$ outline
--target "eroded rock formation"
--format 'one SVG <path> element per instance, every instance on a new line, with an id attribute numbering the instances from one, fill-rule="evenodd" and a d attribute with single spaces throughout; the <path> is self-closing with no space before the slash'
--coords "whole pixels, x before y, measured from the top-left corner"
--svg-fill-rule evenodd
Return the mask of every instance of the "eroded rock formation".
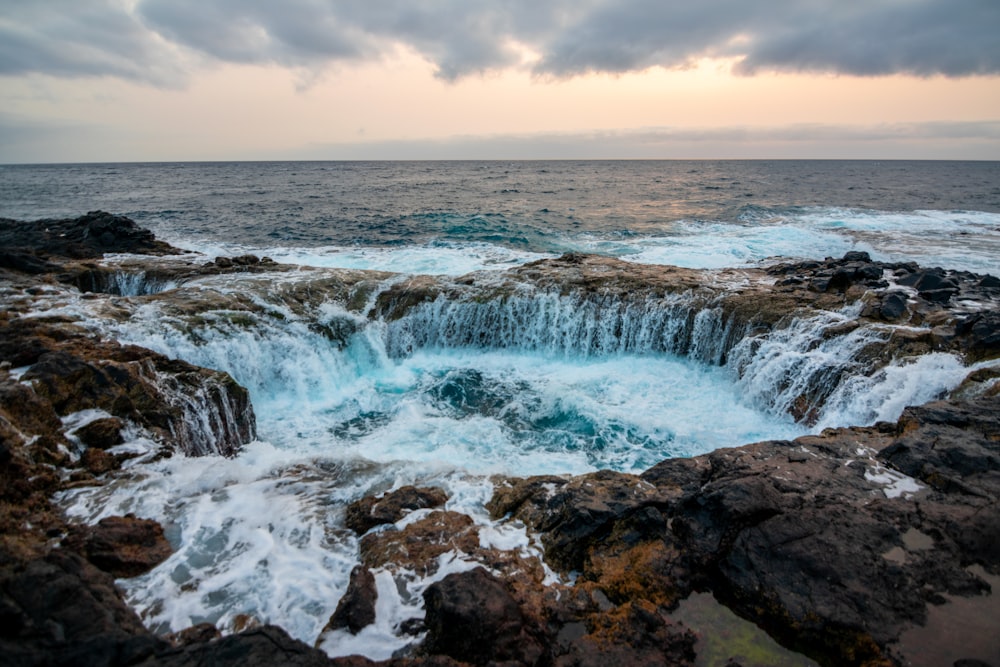
<path id="1" fill-rule="evenodd" d="M 605 471 L 574 477 L 498 478 L 489 508 L 496 522 L 519 522 L 541 542 L 544 557 L 489 547 L 474 519 L 439 507 L 445 499 L 419 490 L 360 501 L 352 512 L 362 537 L 360 565 L 333 629 L 361 631 L 375 612 L 370 568 L 434 575 L 449 553 L 465 566 L 426 588 L 426 618 L 399 632 L 416 635 L 409 654 L 379 664 L 398 666 L 482 664 L 568 665 L 691 665 L 698 649 L 697 636 L 674 617 L 679 603 L 696 590 L 705 592 L 790 647 L 826 664 L 905 665 L 922 650 L 911 637 L 962 600 L 969 619 L 967 635 L 936 635 L 952 661 L 996 656 L 995 632 L 975 632 L 1000 584 L 1000 372 L 980 367 L 949 399 L 909 408 L 897 422 L 833 430 L 787 442 L 763 442 L 660 463 L 638 476 Z M 190 260 L 126 260 L 127 270 L 93 262 L 103 251 L 176 254 L 129 220 L 95 212 L 73 221 L 0 222 L 3 311 L 0 324 L 0 653 L 10 665 L 377 664 L 359 657 L 333 659 L 269 625 L 222 637 L 210 626 L 168 638 L 153 637 L 123 601 L 111 578 L 144 572 L 169 554 L 157 525 L 132 517 L 108 518 L 93 528 L 70 527 L 49 501 L 56 490 L 96 481 L 123 461 L 115 450 L 124 429 L 139 428 L 186 454 L 233 453 L 254 435 L 248 394 L 227 375 L 99 338 L 62 305 L 40 314 L 39 304 L 67 304 L 89 290 L 156 301 L 178 326 L 202 326 L 208 311 L 239 327 L 277 316 L 264 301 L 234 291 L 184 290 L 183 285 L 237 272 L 261 281 L 292 270 L 250 256 L 206 263 Z M 344 340 L 364 317 L 383 317 L 402 350 L 427 342 L 499 345 L 635 345 L 655 338 L 663 348 L 726 364 L 739 341 L 787 328 L 794 318 L 860 303 L 859 314 L 823 331 L 830 338 L 864 327 L 889 327 L 858 354 L 860 372 L 870 372 L 896 358 L 949 350 L 972 362 L 1000 356 L 1000 282 L 994 277 L 874 262 L 861 253 L 834 260 L 780 264 L 764 269 L 700 272 L 577 255 L 537 262 L 502 274 L 397 279 L 372 272 L 303 271 L 270 293 L 293 313 L 307 315 L 334 293 L 349 315 L 315 323 L 331 341 Z M 571 339 L 511 338 L 518 311 L 540 297 L 600 316 L 602 337 Z M 128 306 L 99 295 L 90 312 L 112 319 L 129 317 Z M 414 334 L 419 318 L 481 323 L 478 327 L 441 327 Z M 807 395 L 793 411 L 806 420 L 824 397 Z M 102 412 L 72 429 L 62 419 L 86 409 Z M 676 317 L 670 329 L 644 317 L 654 311 Z M 708 348 L 698 337 L 706 327 L 712 334 Z M 554 581 L 546 567 L 574 580 Z M 193 413 L 209 428 L 190 426 Z M 121 277 L 140 276 L 126 290 Z"/>

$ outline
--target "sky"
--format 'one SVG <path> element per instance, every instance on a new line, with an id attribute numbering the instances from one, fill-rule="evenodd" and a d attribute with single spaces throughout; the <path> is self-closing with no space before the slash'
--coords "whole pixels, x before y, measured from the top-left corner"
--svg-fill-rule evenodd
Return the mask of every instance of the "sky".
<path id="1" fill-rule="evenodd" d="M 316 159 L 794 158 L 921 159 L 1000 159 L 1000 0 L 0 0 L 0 163 Z"/>

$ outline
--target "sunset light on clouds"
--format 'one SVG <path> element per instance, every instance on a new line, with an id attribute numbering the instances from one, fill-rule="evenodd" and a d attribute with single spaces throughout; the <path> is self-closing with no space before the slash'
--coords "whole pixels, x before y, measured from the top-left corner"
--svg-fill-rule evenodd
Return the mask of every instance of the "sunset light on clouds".
<path id="1" fill-rule="evenodd" d="M 32 2 L 0 1 L 0 162 L 293 159 L 816 157 L 1000 159 L 1000 5 L 993 0 L 836 2 L 704 0 L 700 2 L 420 2 L 97 0 Z"/>

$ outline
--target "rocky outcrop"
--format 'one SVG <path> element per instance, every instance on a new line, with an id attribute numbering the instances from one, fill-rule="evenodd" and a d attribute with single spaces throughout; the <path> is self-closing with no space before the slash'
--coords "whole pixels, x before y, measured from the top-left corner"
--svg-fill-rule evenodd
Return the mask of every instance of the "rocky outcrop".
<path id="1" fill-rule="evenodd" d="M 448 498 L 444 491 L 438 488 L 419 488 L 412 486 L 405 486 L 390 492 L 381 498 L 367 496 L 348 505 L 345 517 L 346 526 L 360 535 L 379 525 L 398 522 L 406 513 L 419 509 L 435 508 L 444 504 Z"/>
<path id="2" fill-rule="evenodd" d="M 467 572 L 451 574 L 428 588 L 424 595 L 428 633 L 423 649 L 430 654 L 444 654 L 461 661 L 479 665 L 494 662 L 512 661 L 516 664 L 538 664 L 544 652 L 543 644 L 535 637 L 518 604 L 502 582 L 481 567 Z"/>
<path id="3" fill-rule="evenodd" d="M 6 250 L 0 255 L 0 266 L 30 273 L 42 273 L 50 270 L 51 266 L 47 260 L 52 257 L 79 259 L 100 257 L 105 253 L 132 253 L 152 255 L 179 254 L 183 252 L 161 241 L 156 240 L 152 232 L 140 227 L 129 218 L 100 211 L 95 211 L 73 219 L 49 219 L 27 222 L 0 218 L 0 246 Z"/>
<path id="4" fill-rule="evenodd" d="M 376 613 L 375 605 L 378 595 L 374 577 L 369 569 L 361 565 L 357 565 L 352 570 L 347 588 L 330 619 L 321 632 L 319 644 L 324 634 L 330 631 L 346 628 L 353 634 L 357 634 L 361 630 L 375 621 Z"/>
<path id="5" fill-rule="evenodd" d="M 520 519 L 539 532 L 549 563 L 581 571 L 577 586 L 595 584 L 615 603 L 657 602 L 669 606 L 693 590 L 710 590 L 734 611 L 760 625 L 784 643 L 827 664 L 907 664 L 912 657 L 899 639 L 928 620 L 928 606 L 943 604 L 948 597 L 988 595 L 1000 572 L 1000 513 L 998 509 L 1000 449 L 996 417 L 1000 401 L 993 397 L 964 402 L 944 402 L 908 409 L 897 424 L 835 430 L 789 442 L 768 442 L 717 451 L 695 459 L 665 461 L 636 478 L 626 475 L 613 479 L 601 474 L 560 481 L 556 478 L 514 481 L 500 487 L 490 504 L 495 514 Z M 983 649 L 958 643 L 951 647 L 958 651 Z"/>
<path id="6" fill-rule="evenodd" d="M 201 368 L 133 346 L 124 346 L 99 340 L 75 325 L 34 319 L 0 320 L 0 358 L 12 366 L 26 368 L 19 381 L 30 386 L 34 396 L 31 400 L 48 404 L 48 413 L 65 416 L 81 410 L 98 409 L 145 428 L 189 455 L 219 454 L 231 455 L 255 437 L 255 421 L 248 393 L 225 373 Z"/>
<path id="7" fill-rule="evenodd" d="M 520 555 L 484 547 L 473 519 L 451 512 L 434 512 L 399 529 L 371 532 L 361 543 L 369 567 L 401 568 L 431 576 L 447 552 L 483 567 L 448 575 L 426 591 L 426 637 L 417 655 L 443 654 L 474 665 L 505 661 L 528 665 L 691 665 L 698 648 L 696 637 L 673 619 L 674 610 L 692 591 L 711 591 L 716 599 L 793 649 L 825 665 L 919 665 L 928 643 L 952 660 L 991 660 L 998 647 L 983 619 L 989 617 L 1000 576 L 1000 436 L 996 419 L 1000 396 L 987 396 L 965 401 L 945 401 L 907 409 L 898 422 L 832 430 L 791 441 L 761 442 L 693 458 L 665 460 L 639 476 L 604 471 L 571 478 L 559 476 L 498 480 L 489 508 L 497 520 L 522 522 L 541 540 L 547 564 L 577 576 L 573 586 L 543 581 L 543 575 Z M 934 618 L 951 613 L 968 619 L 969 631 L 958 635 L 937 631 Z"/>
<path id="8" fill-rule="evenodd" d="M 587 351 L 664 350 L 726 365 L 740 341 L 760 340 L 788 328 L 795 319 L 856 304 L 861 311 L 818 332 L 825 340 L 870 327 L 882 333 L 858 351 L 856 372 L 870 372 L 898 358 L 946 350 L 974 362 L 1000 355 L 1000 281 L 993 277 L 872 261 L 864 254 L 736 271 L 701 272 L 572 254 L 507 271 L 453 278 L 396 278 L 372 272 L 303 271 L 275 286 L 269 278 L 292 271 L 258 258 L 95 262 L 102 252 L 175 253 L 123 218 L 92 213 L 74 221 L 0 222 L 0 261 L 5 309 L 0 316 L 0 612 L 0 651 L 10 665 L 186 665 L 207 664 L 390 665 L 688 665 L 696 659 L 698 636 L 675 619 L 679 604 L 694 591 L 710 591 L 716 600 L 822 664 L 904 665 L 921 656 L 913 634 L 925 634 L 954 661 L 990 661 L 996 654 L 995 627 L 977 633 L 975 622 L 989 617 L 1000 576 L 1000 391 L 996 368 L 978 368 L 950 400 L 907 409 L 897 423 L 825 431 L 820 435 L 719 450 L 698 458 L 665 460 L 639 476 L 605 471 L 579 476 L 497 480 L 488 508 L 496 522 L 523 525 L 542 547 L 545 563 L 529 550 L 491 547 L 481 520 L 439 507 L 447 500 L 438 490 L 406 488 L 358 502 L 347 511 L 363 561 L 325 631 L 363 632 L 376 616 L 373 568 L 408 577 L 439 577 L 424 593 L 425 615 L 396 629 L 416 642 L 407 655 L 379 663 L 353 656 L 334 660 L 267 624 L 222 638 L 216 628 L 201 625 L 168 638 L 154 637 L 124 603 L 111 578 L 144 572 L 170 554 L 159 525 L 132 517 L 111 517 L 90 528 L 69 526 L 48 500 L 56 490 L 97 481 L 123 461 L 114 449 L 128 429 L 137 428 L 188 454 L 233 453 L 254 435 L 248 394 L 227 375 L 101 339 L 64 305 L 88 300 L 97 316 L 122 321 L 136 302 L 154 302 L 182 326 L 204 327 L 209 312 L 227 326 L 256 326 L 258 318 L 307 317 L 330 299 L 345 306 L 346 316 L 312 323 L 329 340 L 343 342 L 365 317 L 382 317 L 403 354 L 423 344 L 580 346 Z M 516 323 L 541 301 L 548 317 L 586 318 L 584 330 L 565 327 L 548 339 L 551 320 L 539 319 L 534 329 Z M 236 272 L 265 297 L 252 299 L 244 290 L 180 289 L 190 281 L 205 287 Z M 965 614 L 954 635 L 935 630 L 941 613 Z M 86 409 L 103 412 L 73 430 L 62 419 Z M 794 413 L 805 420 L 824 396 L 809 395 Z M 433 338 L 414 336 L 414 322 L 433 323 Z M 44 314 L 35 306 L 48 298 L 63 305 Z"/>
<path id="9" fill-rule="evenodd" d="M 63 541 L 63 546 L 77 551 L 95 566 L 117 578 L 133 577 L 147 572 L 171 556 L 172 550 L 164 535 L 162 527 L 155 521 L 137 518 L 133 514 L 122 517 L 106 517 L 93 526 L 72 525 L 67 536 Z"/>

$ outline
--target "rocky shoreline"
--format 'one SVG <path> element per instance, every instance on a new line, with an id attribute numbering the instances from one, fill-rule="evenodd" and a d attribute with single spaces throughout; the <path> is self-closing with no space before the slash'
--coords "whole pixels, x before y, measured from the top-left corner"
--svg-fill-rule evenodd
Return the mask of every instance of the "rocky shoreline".
<path id="1" fill-rule="evenodd" d="M 359 657 L 336 658 L 247 618 L 243 630 L 223 637 L 214 626 L 198 626 L 166 638 L 151 634 L 124 602 L 112 579 L 144 573 L 170 554 L 160 526 L 135 516 L 111 518 L 89 527 L 69 524 L 50 501 L 58 490 L 95 483 L 136 453 L 120 449 L 124 433 L 143 432 L 163 455 L 235 454 L 256 435 L 248 393 L 227 375 L 100 338 L 59 306 L 39 314 L 39 303 L 59 304 L 64 292 L 90 293 L 110 317 L 129 317 L 107 294 L 148 295 L 216 275 L 299 272 L 253 256 L 206 261 L 181 255 L 126 218 L 97 212 L 72 220 L 0 223 L 0 474 L 0 650 L 11 665 L 154 665 L 239 664 L 345 665 L 689 665 L 698 661 L 699 637 L 677 617 L 678 606 L 693 594 L 707 594 L 793 650 L 829 665 L 1000 664 L 995 587 L 1000 578 L 1000 368 L 983 364 L 946 400 L 908 408 L 897 421 L 721 450 L 699 457 L 665 460 L 639 475 L 603 471 L 580 476 L 496 479 L 488 508 L 495 521 L 522 523 L 543 547 L 544 559 L 485 546 L 472 519 L 441 508 L 447 499 L 439 489 L 403 488 L 349 507 L 348 526 L 360 535 L 360 565 L 324 633 L 361 631 L 375 616 L 373 570 L 400 568 L 431 573 L 445 554 L 458 551 L 470 567 L 432 584 L 424 594 L 426 618 L 400 631 L 416 637 L 409 653 L 381 664 Z M 840 259 L 772 265 L 766 269 L 712 272 L 634 265 L 602 257 L 567 255 L 494 275 L 476 274 L 452 280 L 420 276 L 399 280 L 372 271 L 311 272 L 284 287 L 283 305 L 306 311 L 332 293 L 360 315 L 397 323 L 422 311 L 446 321 L 454 303 L 490 324 L 474 335 L 503 330 L 488 304 L 547 292 L 598 310 L 626 342 L 629 314 L 606 304 L 681 304 L 681 324 L 667 349 L 723 364 L 742 340 L 787 326 L 795 316 L 859 304 L 857 315 L 828 329 L 829 337 L 891 324 L 891 333 L 873 337 L 859 355 L 859 372 L 873 372 L 895 358 L 948 350 L 971 364 L 1000 358 L 1000 280 L 994 277 L 872 261 L 861 252 Z M 223 308 L 234 323 L 263 316 L 266 307 L 237 293 L 212 292 L 163 298 L 179 322 L 195 321 L 206 308 Z M 693 349 L 696 312 L 712 312 L 720 343 L 708 351 Z M 813 390 L 790 397 L 787 410 L 803 421 L 814 419 L 826 396 Z M 350 334 L 351 323 L 323 324 L 331 341 Z M 88 409 L 101 412 L 80 427 L 65 418 Z M 959 632 L 938 627 L 948 615 L 959 619 Z M 573 580 L 573 584 L 553 582 L 545 567 Z M 441 329 L 435 336 L 467 336 L 469 330 Z M 114 262 L 97 261 L 106 253 L 132 253 Z M 400 345 L 413 344 L 412 331 L 401 331 Z M 420 518 L 391 526 L 416 511 Z"/>

